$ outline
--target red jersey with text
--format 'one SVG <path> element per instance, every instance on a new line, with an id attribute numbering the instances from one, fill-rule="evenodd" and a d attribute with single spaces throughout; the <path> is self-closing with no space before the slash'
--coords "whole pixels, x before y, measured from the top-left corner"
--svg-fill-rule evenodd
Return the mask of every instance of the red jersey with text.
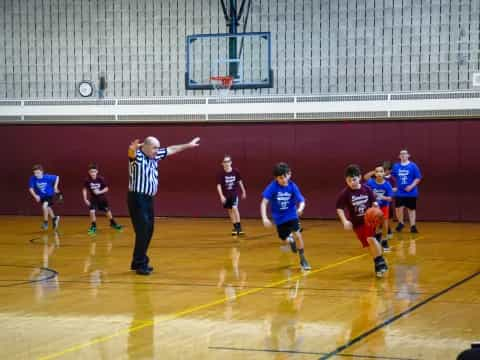
<path id="1" fill-rule="evenodd" d="M 242 180 L 239 171 L 233 168 L 231 172 L 227 172 L 223 170 L 217 174 L 217 184 L 221 184 L 222 191 L 225 197 L 229 198 L 230 197 L 234 197 L 238 196 L 238 182 Z"/>
<path id="2" fill-rule="evenodd" d="M 346 214 L 347 218 L 351 221 L 354 228 L 358 227 L 364 224 L 364 216 L 368 208 L 370 208 L 375 200 L 375 196 L 373 192 L 367 185 L 361 184 L 361 188 L 353 190 L 347 186 L 339 195 L 336 204 L 336 208 L 346 210 Z"/>
<path id="3" fill-rule="evenodd" d="M 106 182 L 104 178 L 100 176 L 98 176 L 94 179 L 93 180 L 90 176 L 85 180 L 84 187 L 88 190 L 90 199 L 94 199 L 98 201 L 104 201 L 107 199 L 106 198 L 105 194 L 95 195 L 94 190 L 102 190 L 107 186 Z"/>

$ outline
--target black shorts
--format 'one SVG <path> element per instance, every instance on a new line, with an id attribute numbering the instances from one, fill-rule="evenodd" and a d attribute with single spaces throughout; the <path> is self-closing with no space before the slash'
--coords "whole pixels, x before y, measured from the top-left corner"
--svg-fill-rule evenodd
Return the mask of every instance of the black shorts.
<path id="1" fill-rule="evenodd" d="M 227 197 L 225 202 L 223 205 L 224 208 L 227 209 L 231 209 L 234 207 L 238 206 L 238 196 L 234 196 L 236 197 Z"/>
<path id="2" fill-rule="evenodd" d="M 302 231 L 298 217 L 297 219 L 293 219 L 278 225 L 277 226 L 277 232 L 280 239 L 285 240 L 286 240 L 289 235 L 293 232 L 297 232 Z"/>
<path id="3" fill-rule="evenodd" d="M 389 219 L 394 219 L 395 214 L 394 213 L 395 201 L 392 201 L 389 206 Z"/>
<path id="4" fill-rule="evenodd" d="M 90 205 L 89 209 L 92 210 L 97 210 L 106 212 L 109 211 L 109 205 L 107 200 L 103 200 L 91 199 L 90 201 Z"/>
<path id="5" fill-rule="evenodd" d="M 402 207 L 406 207 L 411 210 L 415 210 L 416 208 L 417 197 L 396 197 L 395 200 L 395 207 L 397 208 Z"/>
<path id="6" fill-rule="evenodd" d="M 53 196 L 44 196 L 46 197 L 41 197 L 40 200 L 40 204 L 44 205 L 42 204 L 45 202 L 47 202 L 49 207 L 51 207 L 52 206 L 54 202 L 53 200 Z"/>

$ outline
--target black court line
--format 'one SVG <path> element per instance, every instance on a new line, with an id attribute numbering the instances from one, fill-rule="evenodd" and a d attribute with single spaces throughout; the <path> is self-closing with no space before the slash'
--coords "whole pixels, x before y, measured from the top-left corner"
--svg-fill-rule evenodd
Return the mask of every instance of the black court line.
<path id="1" fill-rule="evenodd" d="M 44 277 L 39 279 L 27 280 L 5 280 L 8 281 L 19 281 L 19 282 L 2 285 L 0 285 L 0 287 L 11 287 L 41 282 L 45 282 L 50 280 L 54 278 L 58 275 L 57 271 L 53 269 L 42 267 L 19 266 L 13 265 L 0 265 L 1 266 L 7 267 L 26 268 L 33 269 L 37 268 L 44 271 L 49 272 L 50 274 Z"/>
<path id="2" fill-rule="evenodd" d="M 218 288 L 217 283 L 203 283 L 173 282 L 175 283 L 148 281 L 135 281 L 113 280 L 106 280 L 101 283 L 104 285 L 133 285 L 131 284 L 140 285 L 164 286 L 181 287 L 209 287 Z M 351 292 L 366 293 L 370 293 L 370 290 L 350 288 L 325 288 L 305 287 L 301 287 L 300 290 L 317 291 L 324 291 L 339 292 L 340 294 L 329 296 L 332 297 L 351 297 Z M 283 287 L 279 286 L 272 287 L 270 286 L 266 287 L 263 285 L 256 285 L 254 283 L 249 286 L 244 286 L 243 290 L 259 289 L 270 290 L 268 289 L 277 290 L 288 290 L 287 286 Z M 88 279 L 88 275 L 84 275 L 85 280 L 80 279 L 78 280 L 59 280 L 59 284 L 89 284 L 92 282 Z M 425 292 L 412 292 L 408 295 L 425 295 Z M 133 272 L 124 273 L 115 275 L 133 274 Z M 392 291 L 393 294 L 397 294 L 401 291 Z M 221 287 L 218 289 L 222 289 L 225 287 Z M 341 294 L 345 293 L 345 295 Z"/>
<path id="3" fill-rule="evenodd" d="M 221 237 L 214 237 L 206 241 L 204 240 L 196 245 L 188 245 L 188 248 L 196 249 L 211 248 L 230 248 L 231 246 L 243 241 L 251 241 L 266 238 L 271 236 L 275 238 L 278 236 L 274 231 L 253 236 L 248 235 L 240 236 L 229 236 L 231 242 L 227 244 L 223 243 L 218 244 L 218 240 L 223 242 L 228 235 L 221 235 Z M 151 244 L 148 249 L 170 249 L 185 248 L 185 246 L 176 246 L 168 243 L 156 246 Z M 38 245 L 44 245 L 44 243 L 39 243 L 38 240 L 41 240 L 41 237 L 36 237 L 28 240 L 31 244 Z M 84 247 L 86 244 L 64 244 L 62 243 L 60 247 Z M 326 226 L 321 224 L 317 224 L 302 228 L 303 231 L 319 227 Z M 96 234 L 94 237 L 87 234 L 84 236 L 91 239 L 91 241 L 96 241 L 98 235 L 106 235 L 105 233 L 103 234 Z M 131 245 L 116 245 L 115 248 L 131 248 Z M 19 244 L 13 243 L 11 244 L 0 244 L 3 245 L 17 246 Z M 99 238 L 99 242 L 96 244 L 103 242 L 104 238 Z M 79 235 L 83 237 L 83 234 L 71 234 L 77 236 Z"/>
<path id="4" fill-rule="evenodd" d="M 211 346 L 207 349 L 218 350 L 243 351 L 248 352 L 258 352 L 281 353 L 291 354 L 308 355 L 322 355 L 325 353 L 318 352 L 314 352 L 291 350 L 287 350 L 265 349 L 243 348 L 229 347 L 215 346 Z M 353 357 L 361 359 L 389 360 L 416 360 L 418 359 L 412 358 L 397 357 L 379 356 L 368 355 L 354 354 L 340 354 L 337 356 L 348 357 Z"/>
<path id="5" fill-rule="evenodd" d="M 396 315 L 390 318 L 373 328 L 367 331 L 334 350 L 326 354 L 319 358 L 319 360 L 324 360 L 336 355 L 341 356 L 340 352 L 341 352 L 362 340 L 381 329 L 394 322 L 424 305 L 439 297 L 453 289 L 474 278 L 480 274 L 480 270 L 471 275 L 457 282 L 443 290 L 427 298 L 419 303 Z"/>

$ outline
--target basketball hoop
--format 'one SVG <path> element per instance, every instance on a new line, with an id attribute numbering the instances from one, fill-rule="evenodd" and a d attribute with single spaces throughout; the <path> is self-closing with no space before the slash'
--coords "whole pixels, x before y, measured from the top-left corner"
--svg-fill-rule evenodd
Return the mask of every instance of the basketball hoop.
<path id="1" fill-rule="evenodd" d="M 212 85 L 214 90 L 218 93 L 218 95 L 222 97 L 226 97 L 228 95 L 231 88 L 232 87 L 234 78 L 231 76 L 223 76 L 217 75 L 219 76 L 214 76 L 210 77 L 210 81 Z"/>

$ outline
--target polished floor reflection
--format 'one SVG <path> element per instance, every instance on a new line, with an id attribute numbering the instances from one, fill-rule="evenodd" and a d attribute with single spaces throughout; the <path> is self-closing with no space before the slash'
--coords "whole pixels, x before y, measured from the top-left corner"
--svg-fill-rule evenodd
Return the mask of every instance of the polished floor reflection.
<path id="1" fill-rule="evenodd" d="M 63 217 L 59 233 L 40 231 L 38 217 L 0 217 L 0 323 L 3 330 L 0 334 L 1 358 L 16 359 L 370 359 L 452 359 L 480 336 L 480 224 L 440 223 L 420 223 L 420 234 L 398 233 L 391 242 L 392 251 L 385 255 L 391 268 L 384 279 L 375 278 L 371 259 L 363 252 L 352 232 L 345 232 L 337 222 L 303 220 L 306 253 L 313 271 L 301 272 L 297 256 L 281 245 L 273 230 L 263 228 L 258 220 L 243 221 L 247 236 L 238 238 L 230 236 L 230 225 L 224 219 L 157 219 L 155 233 L 149 254 L 155 270 L 151 276 L 139 276 L 129 270 L 133 233 L 128 219 L 119 219 L 127 228 L 118 233 L 99 220 L 98 234 L 89 237 L 87 217 Z"/>

